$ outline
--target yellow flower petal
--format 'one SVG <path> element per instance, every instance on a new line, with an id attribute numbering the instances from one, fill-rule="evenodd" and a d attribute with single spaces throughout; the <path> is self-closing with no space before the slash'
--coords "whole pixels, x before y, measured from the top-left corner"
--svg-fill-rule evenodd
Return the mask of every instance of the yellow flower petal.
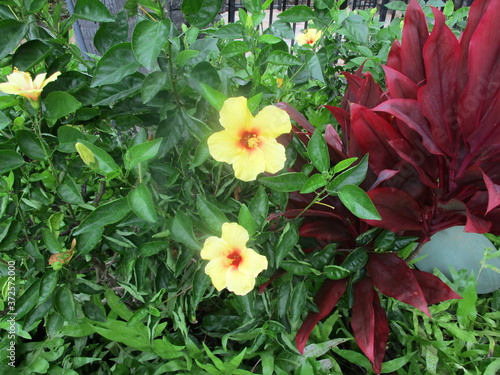
<path id="1" fill-rule="evenodd" d="M 241 136 L 242 131 L 249 130 L 250 123 L 253 117 L 247 106 L 247 99 L 243 97 L 237 97 L 235 98 L 228 98 L 224 103 L 220 113 L 220 123 L 233 137 L 238 138 Z"/>
<path id="2" fill-rule="evenodd" d="M 265 171 L 265 157 L 260 147 L 259 147 L 243 152 L 237 159 L 233 161 L 233 168 L 235 173 L 235 177 L 243 181 L 251 181 L 256 179 L 258 174 Z"/>
<path id="3" fill-rule="evenodd" d="M 40 88 L 46 87 L 45 86 L 49 83 L 55 81 L 61 73 L 62 72 L 58 72 L 60 71 L 53 73 L 50 77 L 44 80 L 41 87 Z M 37 77 L 38 79 L 38 76 Z"/>
<path id="4" fill-rule="evenodd" d="M 247 277 L 252 278 L 256 278 L 258 274 L 268 268 L 268 262 L 266 257 L 255 252 L 253 249 L 247 248 L 242 254 L 242 260 L 238 266 L 238 270 Z"/>
<path id="5" fill-rule="evenodd" d="M 17 94 L 20 90 L 21 89 L 17 86 L 11 83 L 5 82 L 7 83 L 0 83 L 0 91 L 1 91 L 7 94 Z"/>
<path id="6" fill-rule="evenodd" d="M 255 278 L 250 278 L 246 276 L 242 273 L 238 271 L 237 267 L 230 267 L 227 272 L 226 277 L 227 289 L 232 292 L 238 295 L 245 295 L 249 293 L 253 289 L 255 285 Z"/>
<path id="7" fill-rule="evenodd" d="M 276 140 L 272 138 L 270 139 L 266 139 L 261 142 L 259 146 L 264 156 L 265 164 L 265 171 L 269 173 L 276 173 L 280 171 L 284 167 L 286 160 L 286 154 L 285 147 L 276 141 Z"/>
<path id="8" fill-rule="evenodd" d="M 212 283 L 217 290 L 220 291 L 227 287 L 226 280 L 228 269 L 227 263 L 225 258 L 217 258 L 212 260 L 207 264 L 205 268 L 205 272 L 211 279 Z"/>
<path id="9" fill-rule="evenodd" d="M 246 229 L 236 223 L 224 223 L 222 226 L 222 238 L 231 250 L 238 250 L 242 251 L 246 248 L 246 244 L 249 239 L 249 235 Z"/>
<path id="10" fill-rule="evenodd" d="M 200 254 L 201 258 L 207 260 L 212 260 L 218 258 L 223 258 L 229 253 L 231 249 L 227 243 L 224 239 L 217 237 L 213 236 L 206 239 Z"/>
<path id="11" fill-rule="evenodd" d="M 228 131 L 224 130 L 213 134 L 208 138 L 207 142 L 209 149 L 211 155 L 215 160 L 232 164 L 239 156 L 244 150 L 243 148 L 239 146 L 239 139 L 235 138 Z"/>
<path id="12" fill-rule="evenodd" d="M 42 88 L 45 86 L 44 81 L 45 81 L 46 73 L 40 73 L 42 74 L 38 74 L 33 81 L 33 87 L 36 88 Z"/>
<path id="13" fill-rule="evenodd" d="M 285 111 L 274 106 L 267 106 L 261 110 L 251 122 L 252 127 L 260 130 L 259 135 L 266 137 L 275 138 L 285 133 L 289 133 L 291 131 L 292 127 L 289 115 Z"/>

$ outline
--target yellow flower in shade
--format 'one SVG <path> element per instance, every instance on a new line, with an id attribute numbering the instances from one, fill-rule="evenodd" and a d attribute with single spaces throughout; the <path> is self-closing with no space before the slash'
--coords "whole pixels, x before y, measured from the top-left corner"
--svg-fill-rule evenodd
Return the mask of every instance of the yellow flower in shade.
<path id="1" fill-rule="evenodd" d="M 0 91 L 9 94 L 14 94 L 26 97 L 30 100 L 32 104 L 38 102 L 41 93 L 44 87 L 49 83 L 55 81 L 60 74 L 60 72 L 56 72 L 46 79 L 46 73 L 38 74 L 33 81 L 30 74 L 31 73 L 19 71 L 16 67 L 13 72 L 7 76 L 8 83 L 0 83 Z"/>
<path id="2" fill-rule="evenodd" d="M 262 172 L 276 173 L 283 168 L 286 160 L 285 147 L 275 140 L 280 135 L 291 131 L 291 124 L 289 116 L 285 111 L 273 106 L 264 107 L 254 118 L 247 106 L 247 99 L 243 97 L 226 99 L 220 112 L 220 123 L 225 130 L 215 133 L 208 138 L 209 152 L 215 160 L 232 164 L 236 178 L 245 181 L 255 180 L 258 174 Z"/>
<path id="3" fill-rule="evenodd" d="M 299 45 L 305 45 L 303 44 L 313 45 L 321 38 L 322 32 L 312 28 L 307 30 L 306 29 L 305 33 L 301 34 L 296 37 L 296 40 Z"/>
<path id="4" fill-rule="evenodd" d="M 246 247 L 249 237 L 248 232 L 242 227 L 236 223 L 224 223 L 222 227 L 222 234 L 220 238 L 215 236 L 207 238 L 201 251 L 201 258 L 209 261 L 205 268 L 206 275 L 209 275 L 215 288 L 219 291 L 225 288 L 238 295 L 244 295 L 250 292 L 255 286 L 255 279 L 260 272 L 268 268 L 267 257 L 258 254 L 252 249 Z"/>

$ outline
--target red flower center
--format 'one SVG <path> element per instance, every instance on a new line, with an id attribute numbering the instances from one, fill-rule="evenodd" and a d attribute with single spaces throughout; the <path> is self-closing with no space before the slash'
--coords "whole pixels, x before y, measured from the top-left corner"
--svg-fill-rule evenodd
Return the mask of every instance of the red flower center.
<path id="1" fill-rule="evenodd" d="M 255 148 L 258 146 L 259 142 L 257 135 L 255 132 L 244 132 L 241 137 L 240 142 L 240 143 L 244 148 L 251 149 Z"/>
<path id="2" fill-rule="evenodd" d="M 242 258 L 239 250 L 236 250 L 234 251 L 228 255 L 227 254 L 227 258 L 229 261 L 229 265 L 232 266 L 238 267 L 242 260 Z"/>

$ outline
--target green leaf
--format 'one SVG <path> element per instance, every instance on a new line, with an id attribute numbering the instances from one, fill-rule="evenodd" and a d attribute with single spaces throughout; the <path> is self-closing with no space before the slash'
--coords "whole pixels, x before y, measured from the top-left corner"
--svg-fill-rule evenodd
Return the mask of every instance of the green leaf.
<path id="1" fill-rule="evenodd" d="M 264 34 L 259 37 L 259 43 L 272 44 L 276 44 L 281 42 L 282 40 L 282 39 L 276 36 L 269 34 Z"/>
<path id="2" fill-rule="evenodd" d="M 341 173 L 337 176 L 327 185 L 327 189 L 329 194 L 336 194 L 343 186 L 348 185 L 358 185 L 362 183 L 366 176 L 368 168 L 368 155 L 365 155 L 361 161 L 355 166 Z"/>
<path id="3" fill-rule="evenodd" d="M 47 156 L 42 145 L 39 138 L 32 132 L 28 130 L 22 129 L 16 132 L 16 139 L 20 149 L 26 155 L 31 159 L 40 160 L 46 160 Z M 49 149 L 48 145 L 44 142 L 47 150 Z"/>
<path id="4" fill-rule="evenodd" d="M 149 222 L 156 222 L 158 218 L 152 196 L 148 188 L 143 184 L 139 184 L 136 188 L 131 191 L 128 196 L 128 201 L 130 206 L 135 214 L 142 219 Z"/>
<path id="5" fill-rule="evenodd" d="M 313 192 L 318 189 L 326 185 L 327 183 L 327 179 L 326 181 L 325 177 L 321 174 L 318 173 L 311 176 L 304 185 L 300 191 L 301 194 L 307 194 Z"/>
<path id="6" fill-rule="evenodd" d="M 275 248 L 275 268 L 279 268 L 283 260 L 293 247 L 297 244 L 299 237 L 298 228 L 297 223 L 293 221 L 286 222 L 286 224 L 280 236 L 280 238 Z"/>
<path id="7" fill-rule="evenodd" d="M 186 65 L 191 59 L 197 56 L 200 52 L 196 50 L 184 50 L 180 52 L 179 52 L 176 57 L 176 64 L 181 67 Z"/>
<path id="8" fill-rule="evenodd" d="M 340 266 L 334 265 L 327 265 L 323 270 L 323 271 L 327 278 L 334 280 L 337 280 L 342 279 L 348 276 L 349 276 L 350 272 L 349 270 Z"/>
<path id="9" fill-rule="evenodd" d="M 156 71 L 146 76 L 143 82 L 141 89 L 141 97 L 144 104 L 145 104 L 152 100 L 161 90 L 166 88 L 167 83 L 168 79 L 168 74 L 164 72 L 160 71 Z"/>
<path id="10" fill-rule="evenodd" d="M 125 77 L 137 71 L 141 65 L 141 63 L 137 61 L 133 52 L 131 43 L 122 43 L 114 46 L 107 51 L 98 62 L 96 68 L 93 79 L 92 80 L 91 87 L 96 87 L 104 85 L 114 84 L 120 82 Z"/>
<path id="11" fill-rule="evenodd" d="M 350 253 L 342 263 L 340 267 L 352 273 L 356 272 L 362 268 L 367 263 L 368 259 L 368 255 L 365 248 L 359 247 Z"/>
<path id="12" fill-rule="evenodd" d="M 348 17 L 344 20 L 343 25 L 347 33 L 355 42 L 360 43 L 366 43 L 369 35 L 369 31 L 367 23 L 361 15 L 351 13 Z"/>
<path id="13" fill-rule="evenodd" d="M 317 128 L 309 141 L 307 149 L 308 149 L 308 154 L 314 166 L 321 172 L 325 172 L 329 170 L 330 166 L 330 160 L 327 145 L 322 133 L 321 133 Z"/>
<path id="14" fill-rule="evenodd" d="M 42 228 L 42 237 L 46 247 L 52 253 L 59 253 L 63 250 L 57 238 L 50 230 L 46 228 Z"/>
<path id="15" fill-rule="evenodd" d="M 24 158 L 16 152 L 11 150 L 0 150 L 0 175 L 10 171 L 18 168 L 24 164 Z"/>
<path id="16" fill-rule="evenodd" d="M 123 78 L 120 82 L 114 84 L 108 85 L 104 85 L 99 87 L 93 104 L 95 106 L 103 106 L 113 104 L 119 100 L 133 96 L 141 90 L 143 83 L 143 79 L 135 75 L 131 75 Z"/>
<path id="17" fill-rule="evenodd" d="M 121 174 L 121 170 L 112 157 L 105 151 L 91 143 L 83 140 L 79 140 L 79 142 L 89 149 L 93 153 L 95 158 L 97 161 L 98 165 L 97 169 L 104 174 L 109 178 L 111 178 L 117 175 Z"/>
<path id="18" fill-rule="evenodd" d="M 200 250 L 201 246 L 198 241 L 194 235 L 193 230 L 193 226 L 191 221 L 187 215 L 180 211 L 168 222 L 168 228 L 173 239 L 191 248 L 196 250 Z"/>
<path id="19" fill-rule="evenodd" d="M 44 5 L 48 3 L 48 0 L 24 0 L 23 3 L 25 8 L 28 12 L 29 13 L 33 13 L 38 12 L 42 9 Z"/>
<path id="20" fill-rule="evenodd" d="M 115 223 L 123 219 L 130 211 L 130 207 L 127 198 L 125 197 L 109 202 L 100 206 L 90 213 L 81 223 L 73 234 L 77 235 L 99 229 L 107 225 Z"/>
<path id="21" fill-rule="evenodd" d="M 242 24 L 240 23 L 231 23 L 226 25 L 225 25 L 216 30 L 212 35 L 214 37 L 222 39 L 234 40 L 242 37 L 244 29 Z"/>
<path id="22" fill-rule="evenodd" d="M 353 157 L 353 158 L 346 159 L 341 161 L 334 166 L 333 172 L 336 174 L 341 172 L 348 168 L 358 159 L 357 157 Z"/>
<path id="23" fill-rule="evenodd" d="M 292 172 L 288 173 L 284 173 L 277 176 L 267 177 L 261 177 L 258 181 L 264 185 L 272 189 L 282 192 L 289 192 L 300 191 L 303 187 L 307 181 L 307 176 L 302 173 L 296 172 Z"/>
<path id="24" fill-rule="evenodd" d="M 66 116 L 74 112 L 82 106 L 80 102 L 71 95 L 65 92 L 59 91 L 55 91 L 48 94 L 44 101 L 45 106 L 46 110 L 46 116 L 51 119 L 58 119 Z"/>
<path id="25" fill-rule="evenodd" d="M 6 56 L 13 52 L 20 43 L 24 37 L 28 29 L 29 24 L 16 21 L 12 19 L 4 19 L 0 21 L 0 33 L 2 36 L 2 43 L 0 43 L 0 59 L 2 59 Z"/>
<path id="26" fill-rule="evenodd" d="M 125 154 L 124 159 L 124 164 L 126 169 L 130 170 L 140 163 L 143 163 L 153 158 L 157 155 L 161 145 L 163 138 L 157 138 L 157 139 L 136 145 L 129 148 Z"/>
<path id="27" fill-rule="evenodd" d="M 303 22 L 311 21 L 314 17 L 314 13 L 310 6 L 302 5 L 296 5 L 289 9 L 284 11 L 278 15 L 278 18 L 283 21 L 292 23 Z"/>
<path id="28" fill-rule="evenodd" d="M 202 28 L 210 24 L 220 12 L 224 0 L 191 0 L 189 1 L 182 1 L 181 9 L 183 13 L 190 25 L 195 27 Z"/>
<path id="29" fill-rule="evenodd" d="M 57 193 L 62 200 L 68 203 L 73 204 L 83 204 L 84 202 L 81 194 L 81 190 L 72 179 L 66 177 L 66 181 L 61 185 L 57 186 L 56 189 Z"/>
<path id="30" fill-rule="evenodd" d="M 306 282 L 299 282 L 294 288 L 292 292 L 292 296 L 290 304 L 290 321 L 293 325 L 300 319 L 304 310 L 305 305 L 307 298 L 307 287 Z"/>
<path id="31" fill-rule="evenodd" d="M 168 249 L 170 244 L 168 241 L 154 241 L 152 242 L 147 242 L 140 245 L 139 250 L 140 255 L 146 257 L 154 255 L 159 253 Z"/>
<path id="32" fill-rule="evenodd" d="M 101 240 L 104 232 L 104 227 L 99 227 L 101 228 L 96 228 L 91 231 L 88 231 L 77 236 L 77 249 L 79 253 L 83 255 L 87 254 L 97 246 Z"/>
<path id="33" fill-rule="evenodd" d="M 245 41 L 237 40 L 235 41 L 229 42 L 228 44 L 223 47 L 221 52 L 226 58 L 230 58 L 239 55 L 244 54 L 250 51 L 250 46 Z"/>
<path id="34" fill-rule="evenodd" d="M 15 311 L 16 315 L 16 319 L 20 319 L 32 310 L 36 305 L 38 301 L 41 282 L 41 278 L 37 279 L 25 289 L 23 293 L 17 298 L 16 303 L 16 309 Z"/>
<path id="35" fill-rule="evenodd" d="M 263 186 L 260 186 L 256 193 L 252 199 L 249 205 L 249 210 L 252 216 L 255 221 L 256 229 L 261 230 L 268 216 L 269 210 L 269 199 Z"/>
<path id="36" fill-rule="evenodd" d="M 252 236 L 255 231 L 256 224 L 254 219 L 248 207 L 244 204 L 242 204 L 239 211 L 238 216 L 238 223 L 246 229 L 249 234 L 250 238 Z"/>
<path id="37" fill-rule="evenodd" d="M 376 208 L 366 193 L 362 189 L 355 185 L 344 185 L 340 190 L 338 195 L 343 204 L 350 210 L 353 214 L 362 219 L 371 220 L 380 220 L 382 219 Z"/>
<path id="38" fill-rule="evenodd" d="M 121 11 L 115 15 L 115 22 L 105 22 L 101 24 L 99 28 L 96 32 L 93 39 L 94 45 L 99 53 L 102 55 L 113 46 L 120 43 L 127 42 L 129 34 L 129 26 L 127 13 L 125 11 Z"/>
<path id="39" fill-rule="evenodd" d="M 16 51 L 13 57 L 12 61 L 12 65 L 16 67 L 22 71 L 27 71 L 35 65 L 40 62 L 46 57 L 47 57 L 52 50 L 51 46 L 39 40 L 30 40 L 20 46 Z"/>
<path id="40" fill-rule="evenodd" d="M 133 53 L 134 53 L 138 61 L 148 69 L 153 69 L 156 61 L 165 43 L 168 39 L 170 33 L 171 23 L 169 18 L 161 21 L 144 20 L 137 23 L 133 31 L 131 44 Z"/>
<path id="41" fill-rule="evenodd" d="M 297 57 L 287 52 L 280 50 L 276 50 L 272 52 L 271 52 L 267 59 L 265 63 L 268 64 L 280 65 L 285 66 L 299 66 L 303 64 L 303 62 Z"/>
<path id="42" fill-rule="evenodd" d="M 225 214 L 217 207 L 213 204 L 206 200 L 200 195 L 197 199 L 196 205 L 197 207 L 198 213 L 203 221 L 210 231 L 220 236 L 221 232 L 221 228 L 223 224 L 229 221 Z"/>
<path id="43" fill-rule="evenodd" d="M 395 1 L 391 1 L 388 3 L 383 5 L 389 9 L 393 10 L 406 11 L 406 10 L 408 6 L 406 2 L 404 1 L 397 0 Z"/>
<path id="44" fill-rule="evenodd" d="M 75 324 L 77 323 L 76 308 L 76 303 L 73 294 L 67 286 L 63 286 L 55 293 L 54 298 L 54 306 L 56 310 L 67 322 Z"/>
<path id="45" fill-rule="evenodd" d="M 102 2 L 98 0 L 77 0 L 75 6 L 73 15 L 78 18 L 87 20 L 95 22 L 113 22 L 114 18 L 110 12 Z"/>
<path id="46" fill-rule="evenodd" d="M 43 275 L 40 286 L 39 297 L 37 304 L 39 306 L 46 302 L 50 298 L 51 298 L 54 291 L 57 285 L 59 271 L 49 270 Z"/>
<path id="47" fill-rule="evenodd" d="M 221 110 L 224 103 L 227 99 L 227 97 L 222 93 L 203 83 L 200 83 L 201 94 L 217 111 Z"/>

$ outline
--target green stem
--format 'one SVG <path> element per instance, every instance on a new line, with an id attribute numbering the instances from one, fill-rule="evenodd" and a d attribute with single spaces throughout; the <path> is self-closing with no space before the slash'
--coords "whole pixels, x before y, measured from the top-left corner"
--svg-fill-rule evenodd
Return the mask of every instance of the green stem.
<path id="1" fill-rule="evenodd" d="M 55 168 L 52 162 L 50 150 L 48 150 L 46 145 L 43 139 L 41 131 L 41 111 L 42 110 L 38 109 L 35 116 L 34 123 L 35 133 L 37 136 L 40 142 L 42 148 L 45 154 L 47 162 L 49 165 L 49 170 L 53 177 L 55 182 L 56 187 L 57 186 L 59 185 L 59 181 L 57 177 Z"/>

